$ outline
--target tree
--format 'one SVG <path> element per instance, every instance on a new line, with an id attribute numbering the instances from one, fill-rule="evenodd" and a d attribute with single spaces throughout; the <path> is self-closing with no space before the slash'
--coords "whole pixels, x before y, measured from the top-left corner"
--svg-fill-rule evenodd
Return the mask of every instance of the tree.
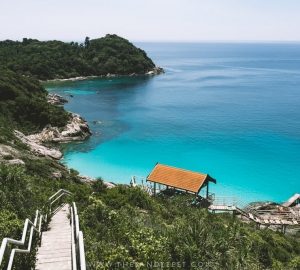
<path id="1" fill-rule="evenodd" d="M 28 43 L 28 39 L 27 38 L 23 38 L 23 42 L 22 42 L 25 47 Z"/>
<path id="2" fill-rule="evenodd" d="M 90 38 L 88 37 L 85 38 L 85 43 L 84 43 L 86 48 L 88 48 L 90 44 Z"/>

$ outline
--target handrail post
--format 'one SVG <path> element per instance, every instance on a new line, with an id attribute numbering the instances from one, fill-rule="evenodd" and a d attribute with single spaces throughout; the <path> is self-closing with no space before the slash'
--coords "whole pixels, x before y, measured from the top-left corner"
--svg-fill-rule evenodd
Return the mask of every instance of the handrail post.
<path id="1" fill-rule="evenodd" d="M 83 235 L 83 234 L 80 230 L 79 235 L 79 243 L 80 259 L 80 270 L 86 270 L 85 253 L 84 248 Z"/>
<path id="2" fill-rule="evenodd" d="M 10 270 L 12 267 L 14 257 L 15 253 L 15 249 L 13 249 L 11 253 L 11 254 L 8 265 L 7 270 Z"/>
<path id="3" fill-rule="evenodd" d="M 5 254 L 6 246 L 8 241 L 7 240 L 9 239 L 5 238 L 4 238 L 1 245 L 0 252 L 0 266 L 3 258 L 4 252 Z"/>
<path id="4" fill-rule="evenodd" d="M 84 247 L 83 235 L 82 231 L 79 231 L 79 219 L 75 202 L 73 202 L 73 207 L 71 207 L 71 221 L 72 227 L 71 225 L 72 233 L 72 259 L 73 269 L 74 269 L 78 270 L 75 268 L 77 264 L 76 259 L 78 259 L 78 265 L 80 265 L 80 269 L 82 270 L 86 270 L 85 252 Z M 78 258 L 76 255 L 76 247 L 78 251 Z"/>
<path id="5" fill-rule="evenodd" d="M 75 217 L 75 228 L 76 234 L 75 235 L 76 239 L 78 239 L 79 231 L 79 219 L 77 214 Z"/>
<path id="6" fill-rule="evenodd" d="M 73 207 L 70 208 L 71 216 L 71 244 L 72 260 L 72 268 L 73 270 L 77 270 L 76 253 L 76 248 L 74 238 L 74 214 Z"/>

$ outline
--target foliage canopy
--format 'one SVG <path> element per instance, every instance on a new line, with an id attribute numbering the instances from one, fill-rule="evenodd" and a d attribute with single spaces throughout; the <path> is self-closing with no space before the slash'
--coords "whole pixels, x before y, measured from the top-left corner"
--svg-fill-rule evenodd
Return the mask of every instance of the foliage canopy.
<path id="1" fill-rule="evenodd" d="M 38 131 L 45 127 L 48 124 L 60 127 L 65 126 L 69 118 L 68 113 L 63 108 L 51 104 L 47 102 L 47 92 L 41 84 L 35 78 L 28 78 L 0 66 L 0 129 L 3 128 L 3 132 L 7 132 L 6 127 L 10 126 L 18 129 L 25 133 L 33 133 Z M 1 139 L 1 131 L 0 133 L 0 141 Z"/>

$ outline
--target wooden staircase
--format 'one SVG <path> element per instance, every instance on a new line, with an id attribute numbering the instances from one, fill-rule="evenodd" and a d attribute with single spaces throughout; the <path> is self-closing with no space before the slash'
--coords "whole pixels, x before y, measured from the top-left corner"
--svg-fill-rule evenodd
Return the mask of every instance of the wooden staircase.
<path id="1" fill-rule="evenodd" d="M 0 248 L 0 265 L 1 269 L 12 270 L 14 262 L 14 257 L 16 253 L 24 254 L 28 254 L 32 251 L 33 235 L 36 234 L 36 240 L 42 245 L 38 248 L 37 255 L 37 261 L 34 268 L 37 270 L 63 270 L 67 269 L 71 270 L 86 270 L 86 266 L 83 234 L 79 227 L 79 220 L 75 201 L 70 208 L 68 204 L 61 203 L 62 198 L 68 196 L 74 196 L 71 192 L 61 189 L 49 198 L 49 203 L 42 208 L 45 216 L 38 210 L 36 210 L 35 218 L 33 222 L 26 218 L 24 224 L 23 232 L 20 240 L 9 238 L 3 238 Z M 56 205 L 60 205 L 53 211 L 50 210 Z M 47 231 L 43 231 L 43 227 L 47 227 Z M 51 217 L 51 223 L 47 217 Z M 68 217 L 70 212 L 70 220 Z"/>
<path id="2" fill-rule="evenodd" d="M 38 249 L 36 266 L 35 270 L 66 270 L 64 269 L 72 270 L 71 250 L 71 230 L 70 219 L 68 218 L 69 210 L 69 205 L 65 204 L 62 208 L 59 209 L 53 217 L 49 225 L 48 230 L 42 233 L 41 245 Z"/>

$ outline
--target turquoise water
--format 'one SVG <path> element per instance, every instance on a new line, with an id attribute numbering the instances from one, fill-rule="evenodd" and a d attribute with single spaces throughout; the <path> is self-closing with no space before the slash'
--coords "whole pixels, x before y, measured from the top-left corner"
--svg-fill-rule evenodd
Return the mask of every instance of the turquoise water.
<path id="1" fill-rule="evenodd" d="M 236 196 L 245 201 L 272 201 L 281 202 L 300 191 L 300 119 L 299 115 L 300 101 L 300 44 L 235 44 L 185 43 L 137 43 L 136 45 L 146 51 L 156 64 L 165 68 L 166 74 L 153 77 L 142 76 L 136 77 L 103 78 L 77 82 L 51 83 L 45 84 L 46 89 L 53 93 L 74 95 L 65 106 L 66 109 L 80 114 L 87 119 L 93 132 L 98 132 L 83 143 L 64 145 L 65 163 L 83 174 L 95 177 L 101 176 L 103 179 L 117 183 L 129 183 L 131 175 L 148 176 L 156 162 L 199 172 L 208 173 L 217 180 L 217 184 L 210 185 L 211 190 L 219 196 Z M 93 120 L 100 120 L 102 124 L 94 124 Z"/>

